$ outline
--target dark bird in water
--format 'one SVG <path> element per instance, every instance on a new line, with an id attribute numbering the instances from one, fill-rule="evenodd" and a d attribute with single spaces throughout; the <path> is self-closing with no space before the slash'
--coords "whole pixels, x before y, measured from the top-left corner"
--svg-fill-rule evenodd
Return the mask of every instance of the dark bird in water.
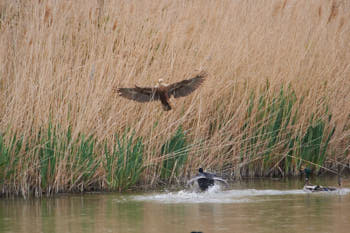
<path id="1" fill-rule="evenodd" d="M 199 74 L 192 78 L 187 80 L 183 80 L 172 84 L 168 84 L 164 83 L 163 79 L 160 79 L 155 87 L 140 87 L 135 84 L 135 88 L 116 88 L 119 95 L 125 98 L 139 102 L 143 103 L 153 101 L 160 100 L 165 111 L 168 111 L 172 109 L 169 99 L 173 96 L 175 98 L 184 97 L 189 95 L 201 85 L 207 75 L 206 71 L 199 72 Z"/>
<path id="2" fill-rule="evenodd" d="M 187 185 L 193 184 L 193 183 L 197 182 L 199 187 L 201 190 L 202 191 L 206 191 L 209 187 L 214 185 L 215 181 L 217 181 L 225 183 L 227 185 L 228 185 L 227 181 L 219 177 L 214 174 L 206 172 L 204 172 L 202 168 L 199 168 L 199 174 L 191 179 L 187 182 Z"/>
<path id="3" fill-rule="evenodd" d="M 338 189 L 334 187 L 321 186 L 319 185 L 313 185 L 310 183 L 308 178 L 306 178 L 304 188 L 303 188 L 305 191 L 318 192 L 336 191 Z"/>
<path id="4" fill-rule="evenodd" d="M 311 169 L 307 168 L 304 168 L 303 171 L 305 174 L 305 184 L 303 188 L 305 191 L 318 192 L 322 192 L 335 191 L 338 189 L 334 187 L 321 186 L 319 185 L 312 185 L 309 180 L 309 177 L 312 172 Z M 341 186 L 340 179 L 338 180 L 339 186 Z"/>

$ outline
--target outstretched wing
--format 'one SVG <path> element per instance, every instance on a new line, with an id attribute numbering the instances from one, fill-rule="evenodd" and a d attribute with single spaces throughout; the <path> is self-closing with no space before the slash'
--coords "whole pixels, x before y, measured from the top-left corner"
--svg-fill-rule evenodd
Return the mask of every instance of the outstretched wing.
<path id="1" fill-rule="evenodd" d="M 191 79 L 181 81 L 173 84 L 169 85 L 168 89 L 168 93 L 169 97 L 172 95 L 176 98 L 186 96 L 190 94 L 200 86 L 203 82 L 207 74 L 205 71 L 203 71 Z"/>
<path id="2" fill-rule="evenodd" d="M 205 178 L 207 178 L 203 175 L 200 175 L 196 176 L 191 179 L 187 182 L 187 185 L 189 185 L 194 182 L 198 180 L 198 179 Z"/>
<path id="3" fill-rule="evenodd" d="M 228 184 L 229 183 L 225 180 L 219 177 L 214 177 L 214 178 L 215 181 L 219 181 L 225 183 L 227 186 Z"/>
<path id="4" fill-rule="evenodd" d="M 135 85 L 135 88 L 118 88 L 117 91 L 119 94 L 121 96 L 125 98 L 139 102 L 147 102 L 155 100 L 157 100 L 160 98 L 156 88 L 143 87 L 139 87 Z"/>

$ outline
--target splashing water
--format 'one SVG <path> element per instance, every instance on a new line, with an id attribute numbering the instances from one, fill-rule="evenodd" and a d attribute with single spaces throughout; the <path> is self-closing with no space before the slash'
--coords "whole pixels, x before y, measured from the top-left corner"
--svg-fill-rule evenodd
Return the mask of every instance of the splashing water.
<path id="1" fill-rule="evenodd" d="M 285 195 L 310 195 L 311 193 L 301 189 L 293 190 L 274 190 L 270 189 L 266 190 L 246 189 L 240 189 L 222 191 L 220 187 L 216 185 L 211 187 L 205 192 L 198 192 L 182 190 L 177 192 L 158 193 L 154 194 L 139 195 L 135 195 L 131 196 L 131 200 L 138 201 L 147 201 L 170 204 L 171 203 L 234 203 L 251 202 L 264 201 L 266 197 L 278 196 Z M 345 195 L 350 193 L 350 188 L 343 188 L 333 192 L 324 192 L 312 193 L 312 195 Z"/>

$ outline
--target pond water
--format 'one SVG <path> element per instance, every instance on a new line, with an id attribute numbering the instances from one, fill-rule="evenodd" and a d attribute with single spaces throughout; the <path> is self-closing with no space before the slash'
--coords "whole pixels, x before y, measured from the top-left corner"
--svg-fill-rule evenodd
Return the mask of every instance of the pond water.
<path id="1" fill-rule="evenodd" d="M 226 189 L 215 186 L 206 192 L 196 193 L 189 190 L 167 191 L 147 193 L 136 193 L 124 195 L 111 193 L 105 194 L 61 195 L 51 198 L 32 199 L 26 200 L 20 198 L 0 199 L 0 232 L 85 232 L 152 232 L 156 233 L 173 232 L 189 233 L 193 231 L 200 231 L 204 233 L 215 232 L 252 232 L 256 233 L 291 232 L 350 232 L 350 186 L 345 184 L 339 191 L 328 193 L 310 193 L 302 190 L 303 182 L 296 180 L 251 180 L 243 182 L 236 182 Z M 336 185 L 336 179 L 318 180 L 321 184 Z"/>

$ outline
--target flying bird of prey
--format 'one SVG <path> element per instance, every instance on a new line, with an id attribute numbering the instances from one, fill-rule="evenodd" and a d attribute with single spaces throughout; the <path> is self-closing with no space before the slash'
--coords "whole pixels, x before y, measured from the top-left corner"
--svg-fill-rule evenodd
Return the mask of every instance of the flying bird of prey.
<path id="1" fill-rule="evenodd" d="M 166 84 L 161 78 L 155 87 L 140 87 L 136 85 L 134 88 L 118 88 L 117 91 L 119 94 L 121 96 L 128 99 L 143 103 L 153 101 L 160 100 L 165 111 L 168 111 L 172 109 L 169 100 L 172 96 L 175 98 L 184 97 L 189 95 L 201 85 L 207 75 L 206 71 L 202 71 L 194 77 L 190 79 L 186 80 L 182 80 L 182 81 L 171 84 Z"/>

